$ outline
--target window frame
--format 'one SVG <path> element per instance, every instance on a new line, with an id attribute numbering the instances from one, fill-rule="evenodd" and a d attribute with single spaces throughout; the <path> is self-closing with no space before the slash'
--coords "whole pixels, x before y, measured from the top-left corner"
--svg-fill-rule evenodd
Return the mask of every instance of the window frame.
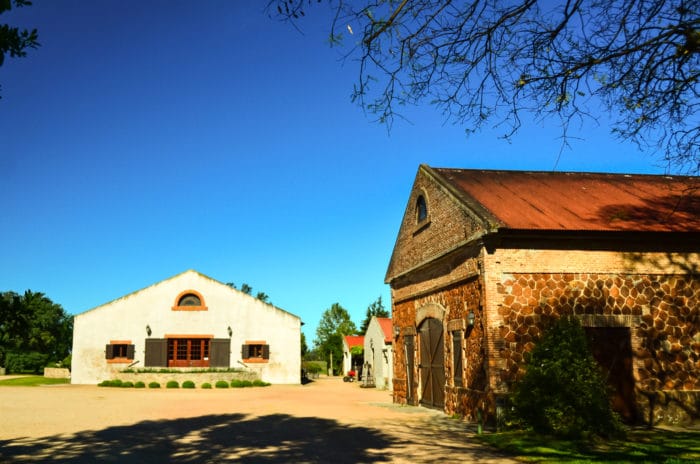
<path id="1" fill-rule="evenodd" d="M 241 354 L 242 362 L 247 363 L 268 363 L 270 358 L 270 352 L 269 345 L 266 341 L 256 340 L 246 340 L 241 349 Z M 251 356 L 251 349 L 255 350 L 254 356 Z"/>
<path id="2" fill-rule="evenodd" d="M 211 345 L 212 335 L 165 335 L 166 351 L 165 362 L 168 368 L 185 367 L 210 367 L 211 361 Z M 198 356 L 192 356 L 197 352 Z"/>
<path id="3" fill-rule="evenodd" d="M 174 311 L 208 311 L 204 298 L 201 293 L 197 291 L 192 289 L 188 289 L 183 291 L 178 294 L 171 309 Z M 182 300 L 191 295 L 199 299 L 200 303 L 200 306 L 190 305 L 181 305 L 180 303 Z"/>
<path id="4" fill-rule="evenodd" d="M 110 343 L 106 345 L 105 352 L 105 358 L 108 363 L 130 363 L 134 361 L 135 355 L 135 345 L 129 340 L 110 340 Z"/>
<path id="5" fill-rule="evenodd" d="M 452 382 L 454 387 L 464 387 L 464 350 L 463 345 L 464 335 L 463 330 L 451 330 L 452 344 Z"/>

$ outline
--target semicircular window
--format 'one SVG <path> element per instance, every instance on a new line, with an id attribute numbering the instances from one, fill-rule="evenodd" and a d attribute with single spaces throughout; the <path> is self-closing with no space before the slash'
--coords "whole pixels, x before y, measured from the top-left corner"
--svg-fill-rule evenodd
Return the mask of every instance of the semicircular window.
<path id="1" fill-rule="evenodd" d="M 190 294 L 186 294 L 180 298 L 178 302 L 178 306 L 202 306 L 201 300 L 200 299 L 197 295 L 189 293 Z"/>

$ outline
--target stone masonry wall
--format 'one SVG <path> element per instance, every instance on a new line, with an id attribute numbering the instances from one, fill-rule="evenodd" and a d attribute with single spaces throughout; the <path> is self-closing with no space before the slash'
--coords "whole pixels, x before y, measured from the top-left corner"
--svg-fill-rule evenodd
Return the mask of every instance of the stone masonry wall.
<path id="1" fill-rule="evenodd" d="M 700 386 L 700 280 L 689 276 L 570 273 L 514 273 L 509 275 L 504 274 L 497 288 L 500 298 L 498 336 L 495 347 L 499 363 L 497 378 L 499 389 L 505 389 L 523 373 L 524 353 L 531 350 L 535 342 L 552 319 L 564 314 L 580 316 L 583 326 L 630 326 L 632 339 L 633 365 L 637 408 L 644 417 L 654 416 L 653 421 L 682 422 L 698 416 L 698 405 Z M 650 412 L 655 400 L 660 407 Z"/>

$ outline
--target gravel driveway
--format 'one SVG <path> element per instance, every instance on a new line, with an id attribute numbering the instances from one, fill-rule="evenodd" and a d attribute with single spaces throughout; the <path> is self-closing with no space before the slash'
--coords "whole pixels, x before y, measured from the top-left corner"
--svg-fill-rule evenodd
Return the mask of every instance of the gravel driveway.
<path id="1" fill-rule="evenodd" d="M 35 387 L 0 387 L 0 462 L 85 463 L 105 462 L 126 463 L 189 463 L 234 462 L 269 463 L 314 462 L 350 463 L 371 462 L 516 462 L 499 455 L 475 441 L 473 427 L 429 409 L 394 405 L 389 392 L 360 388 L 357 383 L 343 383 L 340 378 L 322 378 L 303 386 L 273 386 L 262 388 L 197 390 L 171 389 L 125 389 L 70 385 Z"/>

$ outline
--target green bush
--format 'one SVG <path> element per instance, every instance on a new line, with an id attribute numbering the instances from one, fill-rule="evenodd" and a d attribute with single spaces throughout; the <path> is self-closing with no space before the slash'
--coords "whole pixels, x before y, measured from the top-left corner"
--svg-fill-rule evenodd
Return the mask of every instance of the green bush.
<path id="1" fill-rule="evenodd" d="M 195 384 L 193 381 L 187 380 L 182 383 L 182 388 L 191 389 L 195 388 Z"/>
<path id="2" fill-rule="evenodd" d="M 111 381 L 111 386 L 116 387 L 121 387 L 122 385 L 122 380 L 118 379 L 116 379 Z"/>
<path id="3" fill-rule="evenodd" d="M 134 387 L 137 388 L 145 388 L 145 383 L 141 381 L 138 381 L 134 383 Z"/>
<path id="4" fill-rule="evenodd" d="M 303 369 L 305 369 L 307 373 L 312 374 L 320 374 L 325 372 L 326 368 L 325 369 L 326 363 L 322 361 L 304 361 L 303 364 Z"/>
<path id="5" fill-rule="evenodd" d="M 7 352 L 5 357 L 6 371 L 8 374 L 13 373 L 26 373 L 41 374 L 48 361 L 48 355 L 37 352 Z"/>
<path id="6" fill-rule="evenodd" d="M 203 389 L 211 389 L 212 387 L 212 385 L 210 383 L 206 382 L 201 385 L 202 390 Z"/>
<path id="7" fill-rule="evenodd" d="M 231 381 L 231 387 L 236 388 L 241 388 L 252 387 L 254 383 L 248 380 L 239 380 L 235 379 Z"/>
<path id="8" fill-rule="evenodd" d="M 179 388 L 179 384 L 178 382 L 174 380 L 171 380 L 166 383 L 166 388 Z"/>
<path id="9" fill-rule="evenodd" d="M 228 382 L 224 381 L 225 380 L 220 380 L 215 383 L 215 387 L 218 388 L 228 388 L 229 386 Z"/>
<path id="10" fill-rule="evenodd" d="M 559 437 L 576 438 L 587 435 L 598 435 L 606 437 L 619 435 L 622 430 L 619 417 L 612 411 L 607 393 L 607 387 L 600 370 L 590 350 L 584 330 L 575 318 L 562 317 L 548 330 L 530 353 L 524 377 L 514 385 L 511 401 L 515 420 L 519 420 L 539 433 L 555 435 Z"/>
<path id="11" fill-rule="evenodd" d="M 263 381 L 259 379 L 257 379 L 252 382 L 253 386 L 258 387 L 263 387 L 270 386 L 271 384 L 267 382 Z"/>
<path id="12" fill-rule="evenodd" d="M 149 388 L 161 388 L 161 386 L 158 382 L 152 381 L 154 382 L 150 382 L 148 385 Z"/>
<path id="13" fill-rule="evenodd" d="M 133 388 L 134 386 L 133 382 L 129 381 L 124 381 L 126 382 L 122 382 L 121 385 L 122 388 Z"/>
<path id="14" fill-rule="evenodd" d="M 109 387 L 113 386 L 111 380 L 104 380 L 97 385 L 100 387 Z"/>

